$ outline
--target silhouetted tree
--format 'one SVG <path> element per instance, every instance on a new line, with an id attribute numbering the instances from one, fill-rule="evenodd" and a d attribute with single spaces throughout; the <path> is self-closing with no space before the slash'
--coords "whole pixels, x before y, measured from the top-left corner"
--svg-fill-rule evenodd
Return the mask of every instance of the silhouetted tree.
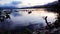
<path id="1" fill-rule="evenodd" d="M 6 10 L 3 14 L 2 11 L 2 9 L 0 9 L 0 21 L 3 22 L 5 20 L 3 19 L 8 19 L 9 18 L 10 20 L 10 15 L 8 14 L 11 14 L 7 11 Z"/>
<path id="2" fill-rule="evenodd" d="M 0 22 L 3 22 L 5 17 L 3 16 L 1 10 L 0 11 Z"/>
<path id="3" fill-rule="evenodd" d="M 57 6 L 55 6 L 57 10 L 56 13 L 57 11 L 58 15 L 57 19 L 54 23 L 54 24 L 56 28 L 60 27 L 60 11 L 59 6 L 60 8 L 60 3 L 59 1 Z"/>
<path id="4" fill-rule="evenodd" d="M 57 18 L 58 20 L 55 21 L 54 24 L 56 28 L 60 27 L 60 13 Z"/>
<path id="5" fill-rule="evenodd" d="M 10 18 L 9 12 L 8 14 L 6 10 L 5 13 L 6 19 L 9 19 L 7 18 L 11 19 Z"/>

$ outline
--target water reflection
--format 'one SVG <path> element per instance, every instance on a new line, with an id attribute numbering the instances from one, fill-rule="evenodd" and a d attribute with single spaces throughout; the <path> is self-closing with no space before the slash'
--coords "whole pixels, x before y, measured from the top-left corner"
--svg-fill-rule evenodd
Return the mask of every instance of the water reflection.
<path id="1" fill-rule="evenodd" d="M 12 22 L 13 20 L 14 25 L 25 25 L 26 26 L 30 24 L 31 22 L 31 24 L 42 23 L 45 25 L 46 25 L 45 20 L 44 21 L 43 17 L 48 16 L 47 18 L 48 22 L 51 22 L 52 23 L 56 21 L 55 17 L 56 19 L 58 14 L 56 13 L 45 11 L 45 9 L 35 9 L 31 12 L 33 13 L 28 14 L 28 11 L 20 11 L 20 8 L 17 13 L 14 13 L 14 12 L 10 14 L 11 18 Z M 29 8 L 28 10 L 30 10 Z M 14 15 L 13 16 L 13 14 L 14 14 Z M 17 16 L 17 17 L 16 18 L 16 16 Z"/>

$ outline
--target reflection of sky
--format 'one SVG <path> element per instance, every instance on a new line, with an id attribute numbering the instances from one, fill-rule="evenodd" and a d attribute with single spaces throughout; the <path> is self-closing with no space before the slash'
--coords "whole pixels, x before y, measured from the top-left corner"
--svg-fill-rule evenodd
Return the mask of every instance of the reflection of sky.
<path id="1" fill-rule="evenodd" d="M 11 14 L 15 17 L 20 16 L 22 16 L 22 14 L 18 14 L 18 12 L 14 12 Z"/>
<path id="2" fill-rule="evenodd" d="M 47 22 L 51 22 L 51 23 L 55 21 L 57 19 L 54 19 L 58 16 L 56 16 L 57 14 L 56 13 L 48 12 L 44 11 L 44 9 L 37 11 L 32 11 L 31 15 L 30 13 L 29 15 L 28 12 L 24 11 L 20 11 L 16 13 L 12 13 L 16 15 L 12 15 L 11 13 L 10 17 L 11 15 L 11 21 L 12 19 L 13 23 L 17 25 L 18 24 L 25 25 L 29 25 L 29 23 L 33 24 L 40 23 L 44 23 L 46 26 L 46 24 L 43 18 L 44 16 L 48 16 L 47 20 L 49 21 Z M 17 14 L 17 18 L 16 16 Z"/>
<path id="3" fill-rule="evenodd" d="M 27 7 L 39 5 L 43 5 L 53 2 L 58 0 L 29 0 L 31 1 L 27 0 L 0 0 L 0 7 L 3 6 L 8 6 L 19 7 Z"/>
<path id="4" fill-rule="evenodd" d="M 24 26 L 28 26 L 29 25 L 33 28 L 32 26 L 34 26 L 34 30 L 35 28 L 39 28 L 42 27 L 46 25 L 44 18 L 44 16 L 48 16 L 47 20 L 49 20 L 47 21 L 52 23 L 57 19 L 55 19 L 57 16 L 56 17 L 57 13 L 54 13 L 45 11 L 45 9 L 33 9 L 32 13 L 28 14 L 28 11 L 22 11 L 24 10 L 20 11 L 20 9 L 14 9 L 18 12 L 14 12 L 14 10 L 10 15 L 11 19 L 7 19 L 3 22 L 1 23 L 0 21 L 0 28 L 9 29 L 7 30 L 11 29 L 15 29 L 13 28 L 17 26 L 22 26 L 20 27 Z M 31 10 L 31 9 L 30 8 L 30 10 Z"/>

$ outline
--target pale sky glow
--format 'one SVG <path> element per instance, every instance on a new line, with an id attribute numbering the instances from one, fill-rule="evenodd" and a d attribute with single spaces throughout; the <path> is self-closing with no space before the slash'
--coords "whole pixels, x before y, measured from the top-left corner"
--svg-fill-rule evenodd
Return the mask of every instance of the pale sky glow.
<path id="1" fill-rule="evenodd" d="M 5 5 L 10 6 L 8 5 L 13 5 L 17 7 L 28 7 L 32 6 L 41 5 L 47 4 L 58 0 L 0 0 L 0 5 L 4 6 Z M 12 4 L 12 2 L 21 2 L 17 4 L 16 5 Z"/>
<path id="2" fill-rule="evenodd" d="M 22 0 L 23 2 L 22 1 L 23 5 L 24 5 L 24 4 L 28 6 L 40 5 L 43 5 L 49 3 L 56 1 L 57 0 L 32 0 L 28 1 L 30 0 L 24 0 L 26 1 Z"/>

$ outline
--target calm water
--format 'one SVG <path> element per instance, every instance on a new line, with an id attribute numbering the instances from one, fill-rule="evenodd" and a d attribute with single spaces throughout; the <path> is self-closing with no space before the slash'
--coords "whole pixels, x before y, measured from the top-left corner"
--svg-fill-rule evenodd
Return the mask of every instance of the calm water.
<path id="1" fill-rule="evenodd" d="M 52 23 L 55 22 L 58 14 L 57 13 L 49 12 L 44 9 L 26 9 L 29 10 L 33 10 L 32 13 L 28 14 L 29 11 L 20 11 L 23 10 L 27 10 L 25 9 L 15 9 L 19 12 L 13 12 L 9 15 L 11 16 L 11 20 L 14 24 L 15 25 L 22 25 L 26 26 L 30 24 L 43 23 L 45 26 L 46 24 L 44 18 L 46 16 L 48 16 L 47 20 L 49 20 L 47 21 Z"/>
<path id="2" fill-rule="evenodd" d="M 17 26 L 27 26 L 33 24 L 37 24 L 39 25 L 34 25 L 34 28 L 39 28 L 43 26 L 47 26 L 46 25 L 44 18 L 46 15 L 47 17 L 47 21 L 52 23 L 56 21 L 58 19 L 56 19 L 58 14 L 57 13 L 49 12 L 44 9 L 15 9 L 13 10 L 17 10 L 17 12 L 13 11 L 10 15 L 11 19 L 8 19 L 6 20 L 2 23 L 0 23 L 0 28 L 6 29 L 10 30 L 8 29 L 13 29 Z M 33 11 L 29 14 L 28 12 L 31 10 Z M 24 11 L 24 10 L 28 10 L 29 11 Z M 32 28 L 33 28 L 33 27 L 32 26 Z"/>

